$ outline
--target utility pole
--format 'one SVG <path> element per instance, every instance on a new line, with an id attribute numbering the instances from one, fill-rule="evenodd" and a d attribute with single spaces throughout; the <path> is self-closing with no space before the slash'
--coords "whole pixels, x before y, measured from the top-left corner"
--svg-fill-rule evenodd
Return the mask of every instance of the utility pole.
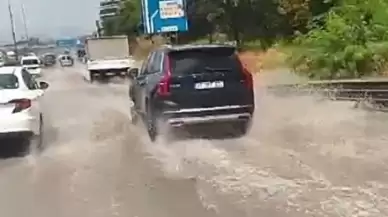
<path id="1" fill-rule="evenodd" d="M 29 41 L 29 36 L 28 32 L 27 21 L 26 16 L 24 3 L 22 1 L 21 5 L 22 17 L 24 26 L 25 34 L 25 36 L 28 43 Z"/>
<path id="2" fill-rule="evenodd" d="M 15 27 L 14 22 L 12 9 L 10 0 L 8 0 L 8 7 L 10 19 L 12 35 L 14 45 L 14 49 L 16 60 L 20 59 L 18 57 L 18 51 L 16 38 Z"/>
<path id="3" fill-rule="evenodd" d="M 98 38 L 102 36 L 102 29 L 100 23 L 100 22 L 101 21 L 97 20 L 95 22 L 96 27 L 96 31 L 97 35 L 96 34 L 97 38 Z"/>

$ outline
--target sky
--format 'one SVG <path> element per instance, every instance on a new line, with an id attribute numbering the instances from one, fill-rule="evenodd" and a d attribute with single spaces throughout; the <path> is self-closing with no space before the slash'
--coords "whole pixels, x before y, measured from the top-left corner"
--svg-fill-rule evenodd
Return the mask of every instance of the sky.
<path id="1" fill-rule="evenodd" d="M 95 20 L 98 19 L 98 9 L 100 0 L 10 0 L 13 9 L 14 15 L 17 38 L 22 38 L 25 34 L 22 16 L 21 6 L 23 2 L 27 20 L 28 32 L 30 36 L 35 36 L 47 38 L 70 37 L 86 34 L 91 34 L 95 29 Z M 11 27 L 9 19 L 8 6 L 8 0 L 0 0 L 0 43 L 6 43 L 12 41 Z"/>

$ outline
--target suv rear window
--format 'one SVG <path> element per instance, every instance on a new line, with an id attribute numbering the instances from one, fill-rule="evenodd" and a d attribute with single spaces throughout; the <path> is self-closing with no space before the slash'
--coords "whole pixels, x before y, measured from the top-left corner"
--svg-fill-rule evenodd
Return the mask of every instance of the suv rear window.
<path id="1" fill-rule="evenodd" d="M 14 74 L 0 74 L 0 90 L 3 89 L 15 89 L 19 88 L 19 84 L 18 79 Z"/>
<path id="2" fill-rule="evenodd" d="M 178 75 L 184 75 L 191 74 L 217 71 L 221 71 L 231 73 L 237 73 L 241 70 L 241 66 L 237 56 L 235 53 L 235 49 L 226 47 L 221 47 L 219 48 L 208 48 L 188 50 L 178 51 L 174 51 L 169 53 L 171 68 L 173 74 Z"/>

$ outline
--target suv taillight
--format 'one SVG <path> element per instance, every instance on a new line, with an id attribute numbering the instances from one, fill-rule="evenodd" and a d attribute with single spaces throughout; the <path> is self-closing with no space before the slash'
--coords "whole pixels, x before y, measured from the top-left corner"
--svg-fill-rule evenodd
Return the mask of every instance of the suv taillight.
<path id="1" fill-rule="evenodd" d="M 243 68 L 243 72 L 245 77 L 245 84 L 248 89 L 252 90 L 253 88 L 253 78 L 251 73 L 245 68 Z"/>
<path id="2" fill-rule="evenodd" d="M 253 79 L 252 75 L 247 68 L 246 68 L 241 60 L 239 60 L 241 66 L 242 72 L 244 76 L 244 83 L 247 88 L 251 90 L 253 90 Z"/>
<path id="3" fill-rule="evenodd" d="M 170 59 L 167 55 L 164 60 L 164 69 L 163 76 L 161 80 L 158 84 L 157 90 L 157 94 L 160 96 L 168 96 L 170 95 L 170 91 L 171 73 L 171 68 Z"/>
<path id="4" fill-rule="evenodd" d="M 22 111 L 31 107 L 31 100 L 29 99 L 17 99 L 9 101 L 10 104 L 14 104 L 15 106 L 15 107 L 12 113 L 17 113 Z"/>

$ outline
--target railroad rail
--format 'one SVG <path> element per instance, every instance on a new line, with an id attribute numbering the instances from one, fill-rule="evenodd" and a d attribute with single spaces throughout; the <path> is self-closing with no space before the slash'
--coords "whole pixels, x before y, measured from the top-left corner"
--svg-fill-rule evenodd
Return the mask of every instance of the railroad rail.
<path id="1" fill-rule="evenodd" d="M 381 79 L 361 79 L 339 80 L 312 81 L 304 83 L 275 85 L 268 87 L 269 92 L 279 95 L 299 94 L 304 95 L 309 94 L 307 95 L 317 94 L 331 100 L 354 101 L 357 108 L 362 103 L 367 103 L 371 105 L 376 109 L 386 109 L 388 112 L 388 79 L 383 78 Z"/>

